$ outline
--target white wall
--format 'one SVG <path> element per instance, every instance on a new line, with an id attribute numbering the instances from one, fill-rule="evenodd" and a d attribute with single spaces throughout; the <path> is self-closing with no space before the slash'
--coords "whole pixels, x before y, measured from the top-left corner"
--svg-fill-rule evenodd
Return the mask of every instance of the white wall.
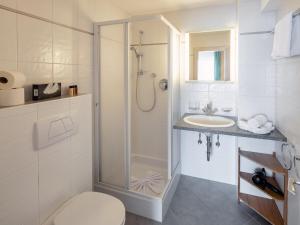
<path id="1" fill-rule="evenodd" d="M 83 93 L 91 92 L 92 89 L 93 55 L 93 36 L 88 34 L 76 31 L 63 27 L 55 25 L 25 16 L 10 12 L 0 9 L 0 28 L 2 32 L 0 39 L 0 69 L 17 70 L 25 73 L 27 79 L 26 86 L 26 99 L 31 99 L 31 89 L 30 85 L 33 83 L 48 83 L 52 81 L 52 75 L 55 82 L 62 82 L 64 86 L 75 83 L 79 84 L 79 91 Z M 93 31 L 93 21 L 97 21 L 124 17 L 126 15 L 115 7 L 113 7 L 108 1 L 100 0 L 11 0 L 9 1 L 1 0 L 0 4 L 6 6 L 60 23 L 91 32 Z"/>
<path id="2" fill-rule="evenodd" d="M 299 86 L 300 82 L 300 57 L 289 58 L 276 61 L 276 80 L 277 78 L 276 87 L 276 109 L 277 125 L 279 128 L 296 147 L 297 154 L 300 154 L 300 120 L 298 115 L 300 114 L 300 102 L 299 104 L 300 88 Z M 295 225 L 300 223 L 300 190 L 297 186 L 297 196 L 290 195 L 289 202 L 289 225 Z M 292 10 L 300 9 L 300 2 L 297 0 L 284 0 L 286 1 L 281 1 L 281 5 L 279 9 L 278 14 L 277 21 L 281 18 L 287 13 Z M 295 171 L 291 171 L 291 175 L 295 175 Z M 300 172 L 300 166 L 298 162 L 298 169 Z"/>
<path id="3" fill-rule="evenodd" d="M 191 9 L 164 13 L 164 16 L 175 26 L 182 32 L 195 32 L 228 28 L 235 27 L 236 23 L 236 4 L 229 4 L 227 5 L 202 7 Z"/>
<path id="4" fill-rule="evenodd" d="M 42 223 L 64 202 L 74 195 L 81 192 L 92 190 L 92 114 L 91 95 L 84 95 L 76 97 L 50 101 L 46 102 L 0 109 L 0 121 L 1 125 L 0 134 L 1 143 L 0 160 L 0 183 L 1 187 L 0 192 L 0 225 L 38 225 Z M 35 135 L 34 126 L 35 122 L 61 113 L 74 115 L 75 120 L 78 124 L 78 132 L 77 134 L 49 147 L 39 150 L 34 147 L 36 139 Z"/>

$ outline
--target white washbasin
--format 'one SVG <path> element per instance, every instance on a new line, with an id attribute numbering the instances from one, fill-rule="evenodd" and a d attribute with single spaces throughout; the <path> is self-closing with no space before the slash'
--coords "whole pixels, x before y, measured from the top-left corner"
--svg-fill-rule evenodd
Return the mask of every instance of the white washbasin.
<path id="1" fill-rule="evenodd" d="M 235 121 L 231 119 L 220 116 L 216 116 L 200 115 L 189 115 L 191 116 L 186 116 L 183 121 L 189 124 L 198 126 L 207 127 L 217 128 L 220 127 L 230 127 L 234 125 L 235 125 Z"/>

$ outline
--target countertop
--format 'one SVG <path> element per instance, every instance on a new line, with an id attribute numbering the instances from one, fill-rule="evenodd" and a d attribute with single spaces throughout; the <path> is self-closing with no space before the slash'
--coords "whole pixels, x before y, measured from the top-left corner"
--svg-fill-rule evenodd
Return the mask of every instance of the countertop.
<path id="1" fill-rule="evenodd" d="M 271 140 L 285 142 L 287 141 L 287 139 L 276 127 L 275 130 L 268 134 L 264 134 L 264 135 L 252 133 L 241 129 L 237 126 L 237 123 L 234 126 L 225 128 L 216 128 L 204 127 L 193 125 L 187 123 L 183 120 L 185 116 L 194 115 L 192 114 L 184 114 L 184 115 L 173 127 L 174 129 L 192 131 L 204 133 L 206 132 L 208 133 L 226 135 L 242 137 L 260 139 Z M 232 119 L 237 122 L 237 118 L 235 117 L 223 116 L 224 117 Z"/>

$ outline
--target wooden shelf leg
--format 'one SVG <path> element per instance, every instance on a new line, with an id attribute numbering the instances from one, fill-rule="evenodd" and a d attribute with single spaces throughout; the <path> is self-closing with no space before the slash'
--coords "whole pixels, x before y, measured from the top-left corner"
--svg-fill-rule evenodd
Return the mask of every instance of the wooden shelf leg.
<path id="1" fill-rule="evenodd" d="M 238 204 L 240 204 L 240 166 L 241 162 L 239 161 L 241 161 L 240 150 L 242 149 L 238 148 Z"/>

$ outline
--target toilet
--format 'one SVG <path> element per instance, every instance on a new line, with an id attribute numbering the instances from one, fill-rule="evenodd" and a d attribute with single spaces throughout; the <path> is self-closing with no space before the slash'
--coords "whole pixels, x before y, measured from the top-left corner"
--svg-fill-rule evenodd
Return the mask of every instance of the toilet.
<path id="1" fill-rule="evenodd" d="M 61 206 L 47 221 L 44 225 L 125 225 L 125 208 L 122 202 L 116 198 L 106 194 L 95 192 L 84 192 L 74 197 Z"/>

